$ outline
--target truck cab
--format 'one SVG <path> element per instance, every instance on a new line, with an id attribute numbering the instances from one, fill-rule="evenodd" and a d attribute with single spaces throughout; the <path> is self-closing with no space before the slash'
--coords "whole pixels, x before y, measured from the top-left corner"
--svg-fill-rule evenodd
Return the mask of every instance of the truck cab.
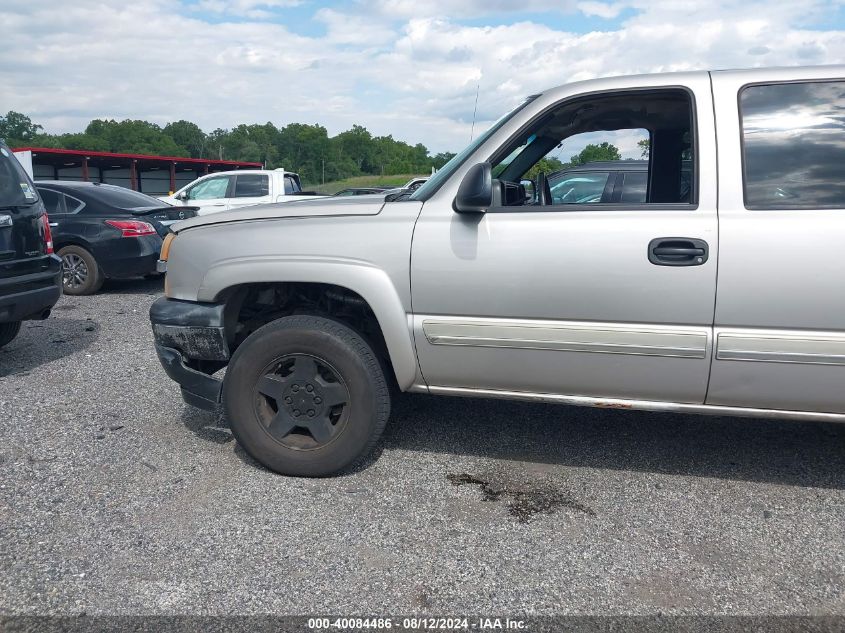
<path id="1" fill-rule="evenodd" d="M 235 437 L 263 465 L 289 475 L 326 475 L 346 469 L 368 452 L 386 423 L 394 391 L 525 400 L 612 408 L 845 422 L 845 295 L 841 292 L 845 268 L 840 252 L 845 231 L 845 66 L 663 74 L 608 78 L 568 84 L 525 99 L 412 193 L 384 201 L 367 196 L 261 207 L 215 218 L 195 218 L 179 225 L 162 252 L 168 267 L 166 296 L 151 307 L 151 315 L 160 359 L 189 402 L 211 408 L 222 402 Z M 641 184 L 634 195 L 567 195 L 577 182 L 557 193 L 542 167 L 592 145 L 606 144 L 635 159 L 647 145 L 648 162 L 630 166 Z M 620 179 L 605 174 L 601 193 L 613 194 Z M 223 381 L 214 375 L 226 365 Z"/>
<path id="2" fill-rule="evenodd" d="M 314 197 L 313 193 L 303 192 L 299 175 L 280 168 L 273 170 L 239 170 L 224 172 L 217 172 L 203 176 L 168 196 L 160 198 L 165 202 L 172 205 L 182 205 L 200 208 L 197 215 L 205 215 L 251 205 L 301 200 L 305 197 Z"/>

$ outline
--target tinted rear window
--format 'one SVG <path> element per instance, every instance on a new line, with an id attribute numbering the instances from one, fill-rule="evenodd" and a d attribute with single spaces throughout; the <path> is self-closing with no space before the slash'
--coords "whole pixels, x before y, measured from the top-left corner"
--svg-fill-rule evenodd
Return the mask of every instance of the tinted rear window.
<path id="1" fill-rule="evenodd" d="M 267 176 L 254 174 L 237 175 L 234 197 L 259 197 L 269 195 L 269 181 Z"/>
<path id="2" fill-rule="evenodd" d="M 620 202 L 627 203 L 645 203 L 647 199 L 647 180 L 648 174 L 645 170 L 641 172 L 623 172 L 623 182 Z"/>
<path id="3" fill-rule="evenodd" d="M 749 86 L 739 94 L 743 145 L 745 206 L 750 209 L 802 209 L 845 208 L 845 82 L 836 81 Z"/>
<path id="4" fill-rule="evenodd" d="M 29 177 L 12 153 L 5 147 L 0 146 L 0 207 L 31 205 L 38 200 L 38 196 Z"/>

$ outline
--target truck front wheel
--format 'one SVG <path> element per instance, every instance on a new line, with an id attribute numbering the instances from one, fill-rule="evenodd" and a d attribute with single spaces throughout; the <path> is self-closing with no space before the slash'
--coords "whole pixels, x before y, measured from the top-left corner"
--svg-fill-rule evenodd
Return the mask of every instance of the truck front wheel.
<path id="1" fill-rule="evenodd" d="M 372 349 L 360 335 L 344 324 L 324 317 L 295 315 L 273 321 L 254 332 L 237 349 L 228 366 L 223 385 L 224 409 L 235 438 L 252 457 L 271 470 L 286 475 L 317 477 L 336 474 L 352 467 L 371 451 L 382 432 L 390 414 L 390 399 L 387 382 L 378 359 Z"/>

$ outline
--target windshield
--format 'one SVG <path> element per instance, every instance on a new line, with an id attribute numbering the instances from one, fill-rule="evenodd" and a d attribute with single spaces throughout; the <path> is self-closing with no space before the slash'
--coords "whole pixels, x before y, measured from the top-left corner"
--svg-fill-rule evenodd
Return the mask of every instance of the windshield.
<path id="1" fill-rule="evenodd" d="M 22 206 L 31 205 L 38 201 L 38 196 L 28 175 L 9 149 L 5 145 L 0 145 L 0 207 Z"/>
<path id="2" fill-rule="evenodd" d="M 486 131 L 469 144 L 466 148 L 456 155 L 414 192 L 409 199 L 414 200 L 424 200 L 437 191 L 441 186 L 463 163 L 474 152 L 508 121 L 528 104 L 540 95 L 532 95 L 526 99 L 515 108 L 501 117 Z"/>
<path id="3" fill-rule="evenodd" d="M 98 184 L 91 188 L 86 188 L 84 192 L 99 201 L 109 206 L 119 209 L 132 209 L 169 206 L 166 203 L 145 194 L 114 185 Z"/>

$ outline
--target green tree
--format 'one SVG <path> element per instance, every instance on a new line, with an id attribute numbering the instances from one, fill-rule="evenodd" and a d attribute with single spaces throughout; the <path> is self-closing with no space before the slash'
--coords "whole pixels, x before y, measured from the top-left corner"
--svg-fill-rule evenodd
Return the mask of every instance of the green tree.
<path id="1" fill-rule="evenodd" d="M 456 154 L 451 152 L 442 152 L 435 155 L 432 159 L 432 163 L 435 168 L 438 169 L 442 168 L 445 164 L 451 160 Z"/>
<path id="2" fill-rule="evenodd" d="M 207 140 L 206 134 L 194 123 L 184 120 L 168 123 L 163 129 L 163 133 L 171 138 L 177 145 L 186 150 L 192 158 L 199 158 L 204 157 L 204 152 L 206 148 Z"/>
<path id="3" fill-rule="evenodd" d="M 142 154 L 181 156 L 189 156 L 188 150 L 177 145 L 175 141 L 167 135 L 163 131 L 158 125 L 141 120 L 127 120 L 121 121 L 96 119 L 90 122 L 85 131 L 88 135 L 102 139 L 108 144 L 109 151 Z"/>
<path id="4" fill-rule="evenodd" d="M 578 165 L 582 165 L 590 162 L 601 161 L 612 161 L 621 160 L 621 155 L 618 149 L 610 143 L 605 141 L 600 144 L 589 144 L 578 154 L 571 157 L 569 164 L 573 166 Z"/>
<path id="5" fill-rule="evenodd" d="M 565 167 L 564 164 L 556 158 L 547 156 L 538 161 L 523 177 L 524 179 L 535 180 L 538 174 L 542 171 L 546 176 Z"/>
<path id="6" fill-rule="evenodd" d="M 641 151 L 641 158 L 649 158 L 650 152 L 650 139 L 641 139 L 637 144 Z"/>
<path id="7" fill-rule="evenodd" d="M 39 133 L 43 129 L 41 125 L 34 124 L 28 116 L 14 111 L 10 111 L 4 116 L 0 116 L 0 139 L 4 139 L 9 145 L 30 145 L 35 139 Z"/>

